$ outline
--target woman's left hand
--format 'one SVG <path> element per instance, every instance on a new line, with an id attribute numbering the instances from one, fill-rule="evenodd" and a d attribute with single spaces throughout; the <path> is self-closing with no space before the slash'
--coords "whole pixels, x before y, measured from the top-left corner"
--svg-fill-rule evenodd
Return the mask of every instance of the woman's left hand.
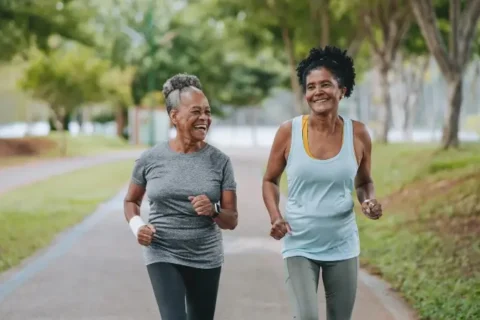
<path id="1" fill-rule="evenodd" d="M 382 216 L 383 212 L 381 204 L 375 199 L 370 199 L 372 200 L 365 200 L 362 204 L 362 212 L 369 218 L 375 220 L 379 219 Z"/>
<path id="2" fill-rule="evenodd" d="M 205 195 L 201 195 L 197 196 L 191 196 L 188 198 L 191 202 L 195 211 L 196 211 L 198 215 L 208 216 L 212 216 L 214 212 L 213 204 L 212 203 L 209 198 Z"/>

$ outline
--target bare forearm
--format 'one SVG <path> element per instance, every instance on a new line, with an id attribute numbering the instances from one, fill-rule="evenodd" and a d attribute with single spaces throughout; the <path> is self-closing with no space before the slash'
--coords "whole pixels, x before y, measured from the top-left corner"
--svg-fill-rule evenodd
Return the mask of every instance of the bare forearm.
<path id="1" fill-rule="evenodd" d="M 129 220 L 135 216 L 140 216 L 140 206 L 138 203 L 131 201 L 124 201 L 124 214 L 127 221 L 128 222 Z"/>
<path id="2" fill-rule="evenodd" d="M 370 199 L 374 199 L 375 197 L 375 190 L 373 181 L 369 181 L 369 182 L 364 183 L 356 187 L 356 191 L 358 200 L 359 201 L 361 205 L 365 200 Z"/>
<path id="3" fill-rule="evenodd" d="M 279 206 L 280 196 L 280 192 L 278 184 L 271 181 L 264 180 L 262 188 L 263 199 L 268 212 L 270 217 L 271 222 L 272 222 L 281 217 L 282 217 L 280 211 Z"/>
<path id="4" fill-rule="evenodd" d="M 226 229 L 231 230 L 235 229 L 238 223 L 238 214 L 237 212 L 233 210 L 221 209 L 219 214 L 214 220 L 221 229 Z"/>

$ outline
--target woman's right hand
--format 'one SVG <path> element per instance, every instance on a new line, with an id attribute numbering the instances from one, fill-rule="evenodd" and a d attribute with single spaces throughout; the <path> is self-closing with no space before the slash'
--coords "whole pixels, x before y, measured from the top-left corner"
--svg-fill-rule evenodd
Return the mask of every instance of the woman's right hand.
<path id="1" fill-rule="evenodd" d="M 272 224 L 270 232 L 270 236 L 277 240 L 279 240 L 283 238 L 287 233 L 291 234 L 291 229 L 288 223 L 282 218 L 277 218 Z"/>
<path id="2" fill-rule="evenodd" d="M 145 225 L 139 228 L 137 236 L 137 239 L 138 243 L 144 246 L 149 246 L 151 243 L 153 239 L 154 234 L 156 231 L 154 226 L 150 224 L 149 225 Z"/>

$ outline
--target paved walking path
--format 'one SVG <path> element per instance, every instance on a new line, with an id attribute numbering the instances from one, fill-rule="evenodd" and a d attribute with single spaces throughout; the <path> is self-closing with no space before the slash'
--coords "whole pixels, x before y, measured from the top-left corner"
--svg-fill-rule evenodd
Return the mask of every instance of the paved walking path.
<path id="1" fill-rule="evenodd" d="M 91 216 L 80 225 L 59 237 L 51 248 L 33 259 L 23 267 L 0 276 L 0 320 L 57 320 L 61 319 L 70 320 L 105 320 L 160 319 L 142 257 L 140 247 L 135 241 L 122 214 L 122 199 L 126 190 L 122 190 L 117 197 L 102 206 Z M 231 151 L 238 183 L 239 226 L 236 230 L 224 232 L 224 238 L 226 258 L 221 281 L 216 320 L 243 320 L 247 319 L 282 320 L 291 319 L 284 284 L 282 260 L 280 255 L 281 243 L 268 237 L 269 221 L 261 196 L 261 174 L 265 159 L 265 152 L 255 152 Z M 358 320 L 411 320 L 403 307 L 388 289 L 379 289 L 375 279 L 361 274 L 354 318 Z M 324 299 L 320 289 L 321 319 L 325 319 Z M 148 208 L 144 206 L 142 214 L 146 216 Z M 370 285 L 378 289 L 372 291 Z"/>
<path id="2" fill-rule="evenodd" d="M 0 169 L 0 193 L 25 185 L 33 183 L 57 175 L 62 174 L 76 170 L 102 164 L 128 159 L 134 159 L 140 155 L 143 150 L 127 150 L 82 157 L 62 158 L 38 161 L 24 165 L 4 168 Z"/>

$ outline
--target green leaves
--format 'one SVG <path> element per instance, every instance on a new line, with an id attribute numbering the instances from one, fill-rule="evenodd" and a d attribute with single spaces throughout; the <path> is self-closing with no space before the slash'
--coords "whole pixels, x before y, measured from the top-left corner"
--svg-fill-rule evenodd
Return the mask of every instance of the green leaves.
<path id="1" fill-rule="evenodd" d="M 101 60 L 95 57 L 91 49 L 75 47 L 71 50 L 50 52 L 50 54 L 44 54 L 37 50 L 33 50 L 29 56 L 31 60 L 29 65 L 25 71 L 24 76 L 19 83 L 19 87 L 32 93 L 33 97 L 47 102 L 55 113 L 61 111 L 68 112 L 85 103 L 102 101 L 104 98 L 104 92 L 101 86 L 102 75 L 106 73 L 109 67 L 108 61 Z"/>
<path id="2" fill-rule="evenodd" d="M 10 1 L 12 0 L 0 0 L 0 48 L 0 60 L 8 60 L 18 54 L 25 54 L 33 44 L 34 45 L 47 52 L 50 48 L 49 40 L 52 35 L 58 35 L 64 38 L 74 40 L 90 46 L 94 44 L 89 34 L 84 27 L 84 23 L 88 20 L 92 12 L 90 9 L 88 1 L 70 0 L 65 0 L 61 1 L 55 0 L 34 1 L 24 0 Z"/>
<path id="3" fill-rule="evenodd" d="M 273 55 L 263 48 L 254 53 L 250 46 L 245 45 L 249 41 L 261 43 L 258 39 L 267 35 L 261 32 L 257 34 L 258 29 L 251 29 L 251 37 L 242 37 L 233 34 L 232 30 L 238 27 L 242 31 L 249 30 L 250 25 L 241 18 L 243 11 L 234 6 L 228 8 L 219 6 L 217 0 L 208 0 L 194 3 L 178 12 L 171 8 L 167 11 L 177 13 L 164 16 L 165 11 L 163 6 L 161 11 L 158 6 L 152 14 L 157 22 L 162 16 L 160 25 L 156 23 L 152 26 L 145 22 L 137 24 L 128 19 L 124 21 L 126 27 L 133 29 L 144 39 L 148 39 L 151 34 L 155 35 L 155 40 L 142 42 L 135 51 L 141 52 L 137 59 L 133 59 L 129 62 L 136 67 L 136 72 L 133 78 L 132 88 L 133 102 L 139 105 L 152 90 L 161 91 L 165 81 L 175 74 L 185 72 L 197 75 L 200 79 L 214 111 L 220 114 L 219 106 L 226 103 L 235 106 L 243 106 L 263 99 L 268 92 L 265 87 L 277 82 L 276 77 L 280 66 L 262 68 L 261 64 L 265 61 L 260 58 Z M 224 9 L 228 9 L 232 16 L 218 16 Z M 124 18 L 136 13 L 126 12 Z"/>
<path id="4" fill-rule="evenodd" d="M 269 93 L 271 88 L 278 85 L 278 78 L 273 72 L 269 72 L 258 67 L 248 67 L 241 65 L 232 65 L 229 74 L 229 80 L 221 92 L 219 92 L 219 100 L 223 103 L 235 106 L 254 106 L 259 104 Z"/>
<path id="5" fill-rule="evenodd" d="M 34 46 L 46 53 L 48 59 L 62 59 L 56 51 L 66 48 L 65 38 L 94 47 L 95 52 L 80 54 L 91 55 L 92 61 L 104 61 L 107 65 L 97 87 L 97 95 L 122 106 L 141 103 L 150 92 L 157 96 L 165 81 L 176 73 L 185 72 L 196 74 L 201 80 L 212 105 L 217 107 L 223 104 L 242 106 L 260 103 L 274 86 L 290 86 L 296 98 L 301 96 L 294 70 L 299 60 L 306 56 L 310 48 L 326 43 L 346 48 L 355 59 L 357 73 L 360 79 L 362 71 L 372 67 L 372 52 L 383 50 L 392 62 L 395 51 L 401 49 L 405 58 L 410 54 L 423 54 L 428 51 L 419 27 L 413 22 L 407 33 L 403 33 L 408 26 L 404 21 L 404 14 L 410 12 L 409 2 L 405 0 L 390 1 L 372 0 L 311 0 L 307 1 L 283 0 L 106 0 L 99 1 L 83 0 L 46 0 L 42 1 L 24 0 L 0 0 L 0 59 L 9 59 L 18 54 L 28 57 L 29 48 Z M 444 36 L 448 30 L 448 0 L 435 1 L 440 31 Z M 69 78 L 64 74 L 52 73 L 45 61 L 44 72 L 52 78 Z M 74 94 L 76 101 L 88 101 L 93 94 Z M 69 79 L 55 85 L 66 90 Z M 371 24 L 365 23 L 365 17 L 370 17 Z M 68 70 L 74 74 L 73 79 L 79 76 L 74 70 Z M 37 75 L 29 74 L 34 80 Z M 27 88 L 35 91 L 33 85 Z"/>
<path id="6" fill-rule="evenodd" d="M 125 109 L 131 106 L 133 103 L 131 86 L 132 86 L 133 77 L 136 71 L 134 67 L 128 66 L 123 68 L 119 67 L 111 66 L 108 71 L 101 75 L 99 83 L 104 99 L 113 103 L 115 107 L 120 107 Z"/>

